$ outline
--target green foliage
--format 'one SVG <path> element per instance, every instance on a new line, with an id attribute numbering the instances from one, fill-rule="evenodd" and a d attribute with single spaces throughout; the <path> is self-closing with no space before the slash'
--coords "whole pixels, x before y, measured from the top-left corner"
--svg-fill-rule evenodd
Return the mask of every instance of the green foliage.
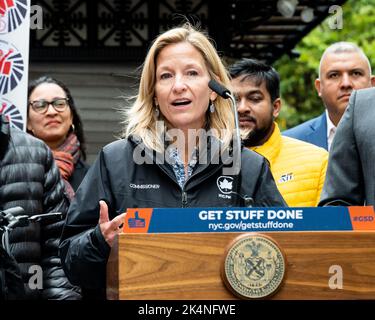
<path id="1" fill-rule="evenodd" d="M 322 102 L 318 96 L 315 89 L 314 82 L 318 75 L 318 70 L 320 58 L 324 51 L 330 44 L 340 41 L 348 41 L 353 42 L 363 49 L 370 61 L 374 71 L 375 63 L 375 0 L 348 0 L 343 7 L 343 29 L 329 29 L 335 14 L 330 14 L 327 19 L 300 42 L 296 48 L 300 55 L 299 59 L 291 58 L 285 55 L 275 63 L 274 67 L 279 71 L 281 78 L 281 90 L 283 103 L 283 107 L 280 115 L 278 121 L 282 129 L 289 128 L 314 117 L 320 114 L 324 109 Z"/>

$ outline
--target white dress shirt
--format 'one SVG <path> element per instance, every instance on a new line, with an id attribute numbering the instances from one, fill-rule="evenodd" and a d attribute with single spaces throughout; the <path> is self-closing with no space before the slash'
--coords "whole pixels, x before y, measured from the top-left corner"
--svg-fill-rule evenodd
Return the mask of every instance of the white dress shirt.
<path id="1" fill-rule="evenodd" d="M 327 135 L 328 151 L 329 151 L 335 134 L 336 132 L 337 127 L 333 124 L 329 117 L 328 111 L 326 110 L 327 127 Z"/>

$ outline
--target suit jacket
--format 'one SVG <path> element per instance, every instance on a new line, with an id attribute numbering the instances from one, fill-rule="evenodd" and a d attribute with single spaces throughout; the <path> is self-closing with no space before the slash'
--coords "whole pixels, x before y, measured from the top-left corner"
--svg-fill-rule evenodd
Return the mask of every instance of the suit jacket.
<path id="1" fill-rule="evenodd" d="M 335 204 L 334 201 L 338 200 L 337 204 L 366 205 L 375 205 L 375 145 L 374 141 L 375 133 L 375 128 L 374 124 L 375 116 L 375 88 L 370 88 L 354 91 L 351 96 L 348 107 L 339 123 L 330 151 L 328 166 L 325 183 L 322 192 L 320 205 Z"/>
<path id="2" fill-rule="evenodd" d="M 285 131 L 281 134 L 310 143 L 328 150 L 327 131 L 327 126 L 326 111 L 318 117 L 314 118 L 299 125 L 295 127 Z"/>

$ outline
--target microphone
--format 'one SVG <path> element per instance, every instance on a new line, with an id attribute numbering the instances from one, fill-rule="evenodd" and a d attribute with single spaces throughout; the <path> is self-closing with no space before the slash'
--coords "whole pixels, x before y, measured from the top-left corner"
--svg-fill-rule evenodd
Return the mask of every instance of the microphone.
<path id="1" fill-rule="evenodd" d="M 15 207 L 14 207 L 1 211 L 0 210 L 0 214 L 1 220 L 0 227 L 3 226 L 8 227 L 6 228 L 11 229 L 21 224 L 23 226 L 24 226 L 28 217 L 25 214 L 25 212 L 23 208 L 19 206 Z"/>
<path id="2" fill-rule="evenodd" d="M 210 80 L 208 84 L 209 88 L 215 92 L 223 98 L 226 99 L 230 97 L 230 91 L 226 88 L 216 81 L 214 80 Z"/>
<path id="3" fill-rule="evenodd" d="M 63 219 L 63 214 L 60 212 L 51 212 L 53 213 L 40 214 L 29 217 L 29 221 L 36 222 L 55 222 L 59 221 Z"/>
<path id="4" fill-rule="evenodd" d="M 215 80 L 211 79 L 208 84 L 209 88 L 220 96 L 225 99 L 230 99 L 232 106 L 232 110 L 234 114 L 235 124 L 235 137 L 233 145 L 234 152 L 233 153 L 234 156 L 233 163 L 235 169 L 234 173 L 225 172 L 224 174 L 235 174 L 235 175 L 239 174 L 241 166 L 241 139 L 239 127 L 239 123 L 236 103 L 235 99 L 229 90 Z"/>

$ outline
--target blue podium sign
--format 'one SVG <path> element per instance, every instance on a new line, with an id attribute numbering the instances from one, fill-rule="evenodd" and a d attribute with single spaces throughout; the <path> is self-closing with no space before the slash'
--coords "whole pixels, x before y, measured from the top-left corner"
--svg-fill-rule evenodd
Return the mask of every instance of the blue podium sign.
<path id="1" fill-rule="evenodd" d="M 375 218 L 373 206 L 365 207 L 336 207 L 268 208 L 134 208 L 128 209 L 124 229 L 124 233 L 166 233 L 197 232 L 258 232 L 301 231 L 341 231 L 364 230 L 375 230 Z"/>

